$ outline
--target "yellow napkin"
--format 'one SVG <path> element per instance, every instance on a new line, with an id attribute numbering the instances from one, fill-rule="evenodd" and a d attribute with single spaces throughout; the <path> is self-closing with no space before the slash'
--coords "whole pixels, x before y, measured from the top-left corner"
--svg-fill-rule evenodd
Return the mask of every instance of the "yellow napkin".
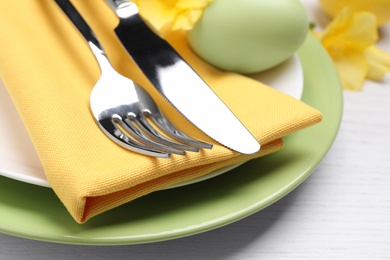
<path id="1" fill-rule="evenodd" d="M 139 197 L 167 186 L 207 174 L 218 169 L 277 151 L 283 147 L 281 137 L 322 121 L 320 112 L 297 100 L 244 76 L 217 70 L 205 63 L 192 52 L 187 44 L 183 33 L 177 32 L 167 35 L 168 39 L 182 55 L 210 85 L 260 142 L 262 146 L 260 153 L 249 156 L 238 154 L 216 143 L 189 123 L 158 95 L 121 47 L 113 32 L 118 20 L 103 0 L 87 1 L 72 1 L 93 28 L 105 47 L 109 57 L 118 71 L 134 80 L 150 92 L 165 114 L 174 121 L 178 128 L 195 138 L 215 144 L 213 149 L 165 159 L 152 158 L 134 153 L 121 148 L 106 137 L 97 126 L 89 110 L 89 98 L 90 92 L 100 75 L 99 67 L 86 44 L 75 28 L 53 1 L 0 1 L 0 76 L 8 90 L 38 153 L 49 182 L 60 199 L 77 222 L 81 223 L 96 215 Z"/>

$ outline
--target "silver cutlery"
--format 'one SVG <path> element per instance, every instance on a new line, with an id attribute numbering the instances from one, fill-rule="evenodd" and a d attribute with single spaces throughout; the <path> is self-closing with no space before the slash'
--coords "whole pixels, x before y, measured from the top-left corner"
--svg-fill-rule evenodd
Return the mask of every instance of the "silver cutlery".
<path id="1" fill-rule="evenodd" d="M 80 32 L 87 42 L 96 59 L 101 70 L 101 76 L 91 92 L 90 97 L 90 105 L 92 113 L 100 129 L 113 141 L 123 147 L 132 151 L 151 156 L 166 158 L 170 157 L 171 153 L 184 155 L 186 151 L 192 151 L 197 152 L 201 148 L 211 148 L 212 145 L 190 138 L 175 127 L 161 112 L 149 94 L 131 80 L 119 74 L 111 65 L 99 41 L 91 29 L 69 0 L 55 0 L 58 5 L 73 23 Z M 167 138 L 158 131 L 161 130 L 169 136 L 179 141 L 177 142 Z M 149 120 L 160 127 L 157 130 L 149 121 Z"/>
<path id="2" fill-rule="evenodd" d="M 119 25 L 114 29 L 117 36 L 128 53 L 158 91 L 164 97 L 186 118 L 206 134 L 223 145 L 244 154 L 251 154 L 256 152 L 260 149 L 260 145 L 257 141 L 245 127 L 201 78 L 174 49 L 169 43 L 156 34 L 148 26 L 143 20 L 139 14 L 138 8 L 135 3 L 130 2 L 126 0 L 106 0 L 119 18 Z"/>

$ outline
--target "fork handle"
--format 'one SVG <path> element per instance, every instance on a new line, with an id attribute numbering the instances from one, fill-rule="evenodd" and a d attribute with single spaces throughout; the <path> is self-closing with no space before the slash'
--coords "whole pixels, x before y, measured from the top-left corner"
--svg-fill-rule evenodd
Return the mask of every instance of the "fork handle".
<path id="1" fill-rule="evenodd" d="M 57 4 L 68 17 L 72 22 L 74 25 L 80 32 L 85 39 L 89 44 L 92 47 L 91 44 L 94 45 L 95 48 L 91 48 L 95 51 L 95 49 L 96 47 L 97 48 L 99 52 L 104 53 L 104 51 L 100 43 L 92 30 L 84 19 L 81 15 L 69 0 L 54 0 Z"/>

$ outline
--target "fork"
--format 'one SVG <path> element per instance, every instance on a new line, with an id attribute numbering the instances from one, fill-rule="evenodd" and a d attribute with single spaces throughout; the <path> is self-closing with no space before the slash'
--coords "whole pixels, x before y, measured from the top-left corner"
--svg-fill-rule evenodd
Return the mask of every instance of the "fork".
<path id="1" fill-rule="evenodd" d="M 92 30 L 73 5 L 67 0 L 54 0 L 73 23 L 80 32 L 87 42 L 96 59 L 101 70 L 101 75 L 90 94 L 90 107 L 95 120 L 100 128 L 112 141 L 125 148 L 132 151 L 151 156 L 162 158 L 168 158 L 173 154 L 177 154 L 184 155 L 186 151 L 198 152 L 200 148 L 212 149 L 212 145 L 189 137 L 179 130 L 166 118 L 148 93 L 130 79 L 119 74 L 111 65 L 99 41 Z M 172 139 L 167 138 L 158 131 L 160 130 Z M 154 127 L 149 120 L 159 127 Z"/>

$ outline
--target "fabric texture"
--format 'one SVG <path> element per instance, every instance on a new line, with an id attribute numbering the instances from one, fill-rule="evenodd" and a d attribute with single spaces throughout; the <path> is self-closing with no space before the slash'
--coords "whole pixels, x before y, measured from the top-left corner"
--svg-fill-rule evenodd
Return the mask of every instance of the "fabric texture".
<path id="1" fill-rule="evenodd" d="M 174 184 L 208 174 L 219 169 L 278 151 L 283 147 L 282 137 L 321 121 L 321 113 L 308 105 L 249 78 L 238 74 L 220 71 L 207 64 L 195 55 L 188 46 L 184 33 L 179 31 L 166 34 L 166 38 L 205 80 L 238 117 L 262 145 L 261 151 L 251 156 L 236 153 L 216 143 L 187 121 L 158 94 L 128 56 L 116 38 L 113 30 L 118 23 L 118 19 L 104 0 L 88 1 L 73 1 L 73 3 L 95 31 L 102 43 L 114 67 L 122 74 L 129 77 L 142 86 L 151 94 L 162 110 L 180 129 L 190 136 L 214 145 L 213 150 L 202 150 L 198 153 L 188 152 L 186 156 L 173 156 L 169 159 L 159 159 L 137 154 L 122 148 L 107 138 L 94 121 L 89 108 L 89 95 L 101 72 L 94 57 L 84 40 L 54 1 L 0 1 L 0 78 L 4 83 L 24 123 L 44 168 L 47 178 L 53 189 L 75 220 L 81 224 L 94 216 L 144 195 Z M 200 102 L 199 106 L 208 106 Z"/>

